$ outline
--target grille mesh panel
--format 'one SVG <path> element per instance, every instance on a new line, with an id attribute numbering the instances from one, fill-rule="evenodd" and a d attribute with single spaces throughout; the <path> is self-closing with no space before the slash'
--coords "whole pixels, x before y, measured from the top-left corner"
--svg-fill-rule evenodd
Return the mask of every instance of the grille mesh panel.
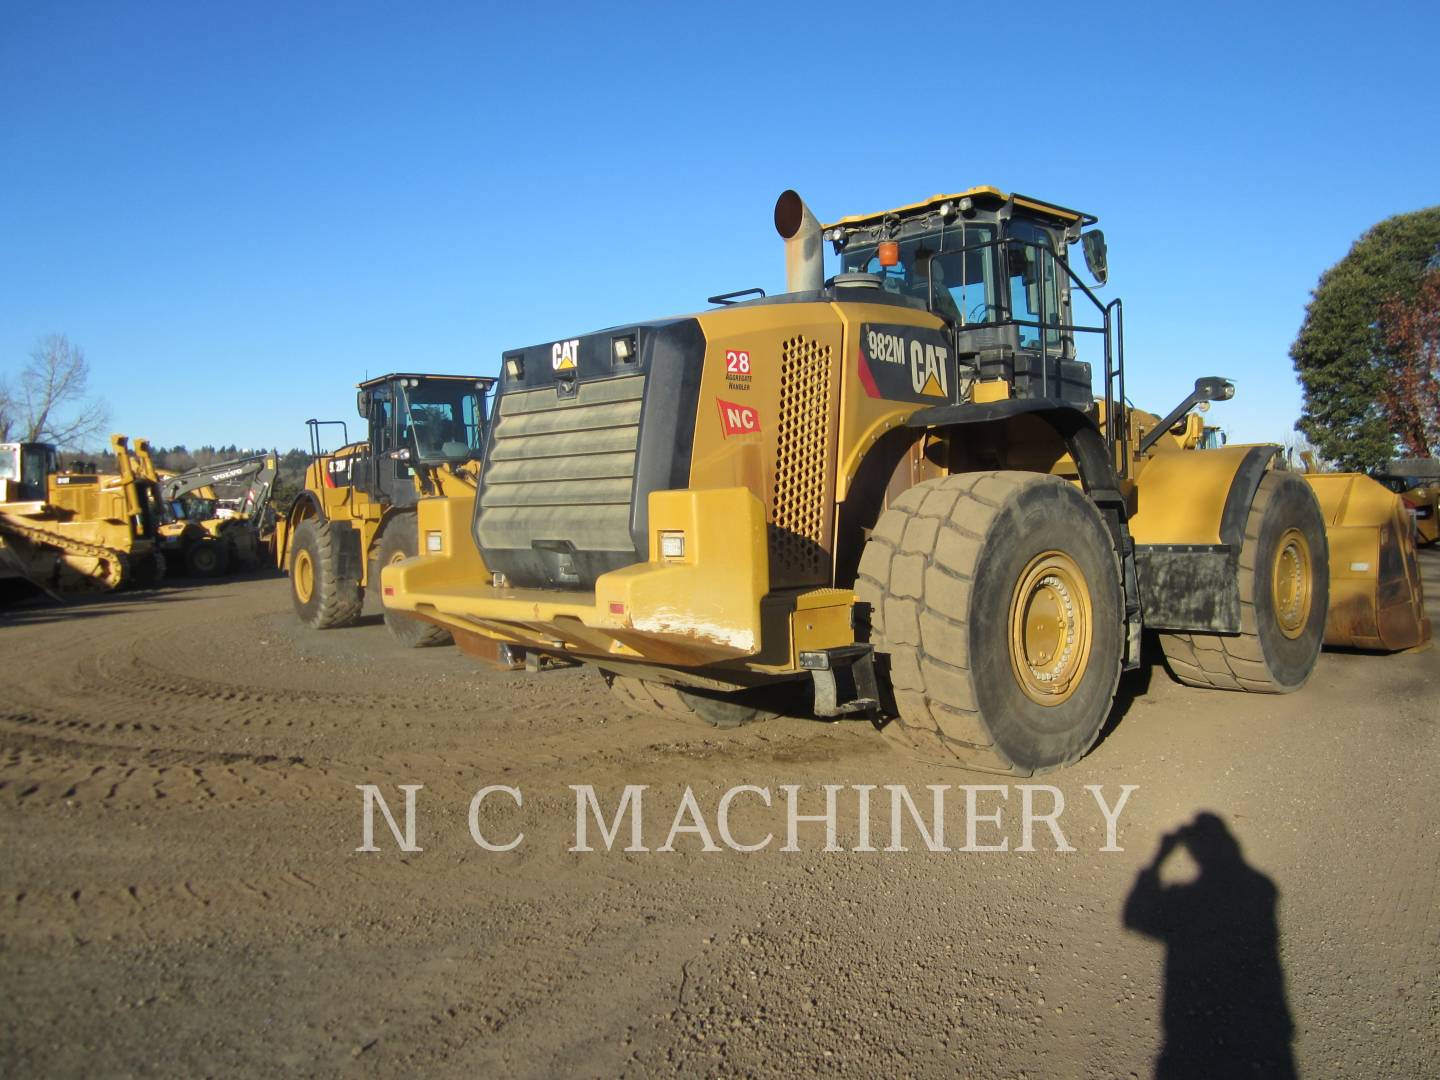
<path id="1" fill-rule="evenodd" d="M 776 585 L 796 585 L 829 581 L 829 501 L 827 497 L 827 469 L 832 453 L 831 441 L 834 383 L 831 346 L 796 335 L 783 341 L 775 476 L 772 497 L 773 514 L 768 533 L 772 580 Z"/>

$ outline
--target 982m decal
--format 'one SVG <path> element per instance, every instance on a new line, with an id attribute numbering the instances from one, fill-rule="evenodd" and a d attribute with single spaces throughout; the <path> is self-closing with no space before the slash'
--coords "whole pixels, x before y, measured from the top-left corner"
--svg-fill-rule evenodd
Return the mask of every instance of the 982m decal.
<path id="1" fill-rule="evenodd" d="M 956 377 L 955 360 L 944 334 L 937 330 L 911 326 L 865 323 L 860 328 L 858 358 L 860 380 L 868 396 L 890 400 L 932 403 L 950 400 Z"/>

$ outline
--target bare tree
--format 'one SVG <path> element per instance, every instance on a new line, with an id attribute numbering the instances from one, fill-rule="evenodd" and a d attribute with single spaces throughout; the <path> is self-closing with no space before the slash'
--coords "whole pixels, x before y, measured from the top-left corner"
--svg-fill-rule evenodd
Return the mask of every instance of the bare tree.
<path id="1" fill-rule="evenodd" d="M 6 442 L 11 441 L 14 430 L 17 425 L 17 404 L 10 386 L 6 380 L 0 380 L 0 442 Z"/>
<path id="2" fill-rule="evenodd" d="M 20 375 L 18 391 L 7 385 L 0 385 L 0 439 L 33 442 L 50 442 L 62 447 L 76 447 L 102 433 L 108 422 L 108 412 L 102 400 L 88 397 L 89 368 L 83 352 L 63 335 L 53 334 L 39 339 Z"/>

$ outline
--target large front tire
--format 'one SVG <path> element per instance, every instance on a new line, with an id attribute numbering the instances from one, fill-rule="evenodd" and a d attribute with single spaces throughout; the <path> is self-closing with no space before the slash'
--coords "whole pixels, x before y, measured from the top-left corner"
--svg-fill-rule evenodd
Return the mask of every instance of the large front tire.
<path id="1" fill-rule="evenodd" d="M 384 567 L 418 555 L 418 525 L 414 514 L 404 513 L 392 518 L 385 528 L 378 545 L 375 563 L 376 583 L 380 570 Z M 451 633 L 433 624 L 393 612 L 386 607 L 384 613 L 385 624 L 396 642 L 407 648 L 416 648 L 452 644 L 453 640 Z"/>
<path id="2" fill-rule="evenodd" d="M 329 629 L 353 625 L 360 617 L 363 595 L 358 579 L 341 577 L 339 541 L 334 527 L 328 520 L 308 517 L 297 526 L 291 541 L 289 571 L 294 609 L 302 622 L 314 629 Z"/>
<path id="3" fill-rule="evenodd" d="M 1314 492 L 1297 474 L 1272 470 L 1263 476 L 1248 514 L 1239 560 L 1239 585 L 1241 604 L 1241 632 L 1236 635 L 1202 634 L 1160 634 L 1160 641 L 1172 673 L 1186 685 L 1264 693 L 1287 693 L 1301 688 L 1313 672 L 1323 640 L 1328 609 L 1329 559 L 1324 519 Z"/>
<path id="4" fill-rule="evenodd" d="M 904 744 L 982 770 L 1032 776 L 1076 761 L 1092 746 L 1110 712 L 1122 662 L 1124 611 L 1118 562 L 1107 527 L 1093 503 L 1074 484 L 1046 475 L 1007 471 L 955 475 L 921 483 L 904 492 L 881 517 L 863 553 L 855 591 L 870 606 L 872 637 L 893 693 L 895 714 L 881 729 Z"/>

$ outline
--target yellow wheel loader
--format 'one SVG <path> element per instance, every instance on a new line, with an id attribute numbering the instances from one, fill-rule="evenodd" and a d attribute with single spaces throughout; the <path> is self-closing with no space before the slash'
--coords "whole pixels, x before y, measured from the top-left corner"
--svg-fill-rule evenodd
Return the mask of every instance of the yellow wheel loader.
<path id="1" fill-rule="evenodd" d="M 1391 461 L 1375 475 L 1375 479 L 1400 496 L 1413 520 L 1417 542 L 1426 545 L 1440 543 L 1440 460 L 1432 458 L 1411 458 Z"/>
<path id="2" fill-rule="evenodd" d="M 1105 242 L 1090 214 L 982 186 L 822 226 L 793 191 L 781 195 L 773 217 L 786 246 L 787 293 L 722 293 L 700 314 L 631 324 L 506 352 L 481 481 L 474 499 L 422 498 L 417 514 L 425 550 L 382 571 L 385 605 L 448 629 L 462 646 L 480 640 L 595 665 L 629 706 L 729 726 L 772 715 L 808 684 L 819 717 L 862 716 L 909 745 L 981 769 L 1026 775 L 1065 766 L 1087 752 L 1109 714 L 1121 671 L 1140 665 L 1142 630 L 1158 630 L 1176 674 L 1187 683 L 1266 693 L 1295 691 L 1310 677 L 1325 633 L 1330 591 L 1326 519 L 1304 478 L 1275 468 L 1278 446 L 1193 448 L 1206 437 L 1194 407 L 1233 396 L 1229 381 L 1205 377 L 1173 413 L 1135 431 L 1125 401 L 1121 301 L 1102 302 L 1070 263 L 1077 248 L 1096 282 L 1107 277 Z M 823 242 L 836 251 L 840 272 L 824 277 Z M 1091 341 L 1099 371 L 1080 359 L 1079 341 Z"/>
<path id="3" fill-rule="evenodd" d="M 370 379 L 358 385 L 357 408 L 367 427 L 367 439 L 351 444 L 344 421 L 308 420 L 313 460 L 307 471 L 304 490 L 276 525 L 276 564 L 290 575 L 295 612 L 305 624 L 319 630 L 352 625 L 360 616 L 366 592 L 379 566 L 399 563 L 420 551 L 414 511 L 421 495 L 450 498 L 469 505 L 473 500 L 487 429 L 487 395 L 496 380 L 487 377 L 397 373 Z M 395 639 L 407 648 L 448 643 L 451 635 L 441 627 L 385 609 L 385 622 Z M 344 446 L 330 454 L 321 449 L 321 429 L 340 426 Z"/>
<path id="4" fill-rule="evenodd" d="M 0 444 L 0 576 L 24 579 L 52 594 L 87 589 L 107 590 L 155 584 L 163 574 L 163 557 L 157 545 L 158 505 L 154 483 L 138 472 L 124 435 L 111 435 L 111 446 L 117 459 L 118 475 L 59 471 L 56 447 L 41 443 Z"/>

